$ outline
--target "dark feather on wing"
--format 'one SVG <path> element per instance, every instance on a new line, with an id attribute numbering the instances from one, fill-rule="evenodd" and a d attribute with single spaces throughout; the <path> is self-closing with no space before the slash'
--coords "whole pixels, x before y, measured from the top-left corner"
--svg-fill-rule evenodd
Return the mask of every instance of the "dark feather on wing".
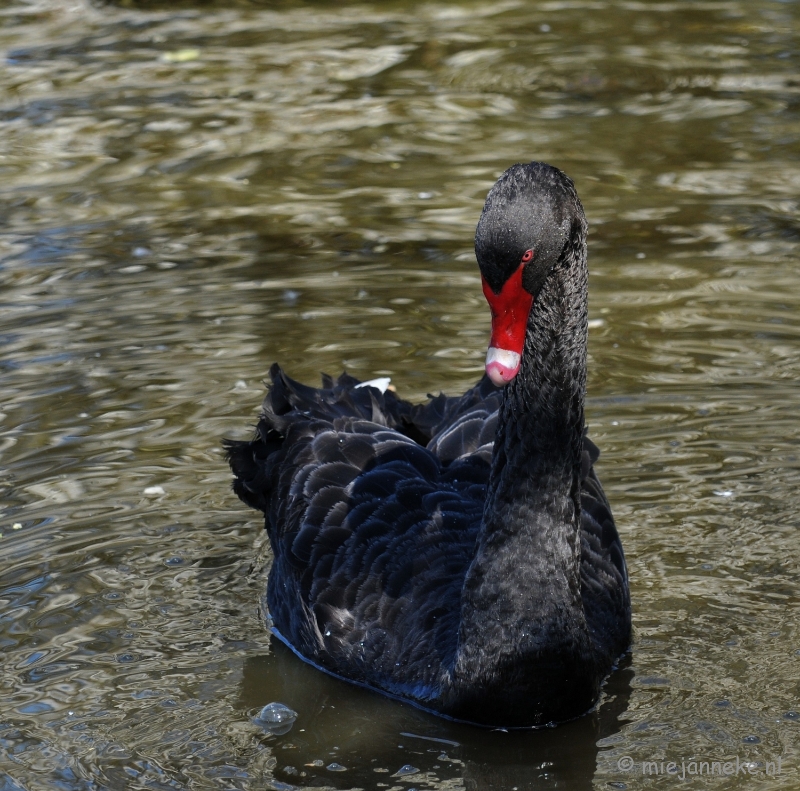
<path id="1" fill-rule="evenodd" d="M 436 396 L 417 406 L 344 374 L 335 380 L 324 376 L 321 390 L 294 382 L 275 364 L 269 372 L 272 382 L 253 441 L 225 443 L 235 477 L 234 490 L 246 503 L 264 512 L 275 557 L 268 588 L 268 603 L 275 628 L 304 656 L 334 672 L 346 668 L 346 676 L 423 702 L 450 670 L 456 646 L 463 580 L 474 553 L 485 500 L 501 393 L 486 377 L 461 397 Z M 598 648 L 617 646 L 619 635 L 609 634 L 607 626 L 624 604 L 626 569 L 611 511 L 592 467 L 600 451 L 585 437 L 582 464 L 582 551 L 581 582 L 587 619 Z"/>

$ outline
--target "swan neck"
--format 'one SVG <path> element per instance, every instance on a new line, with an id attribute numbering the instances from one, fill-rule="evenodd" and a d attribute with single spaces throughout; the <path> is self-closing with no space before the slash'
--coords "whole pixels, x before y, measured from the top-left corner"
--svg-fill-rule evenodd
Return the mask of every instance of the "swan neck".
<path id="1" fill-rule="evenodd" d="M 455 669 L 457 678 L 502 679 L 502 668 L 518 666 L 528 659 L 537 667 L 592 663 L 580 586 L 580 479 L 583 438 L 587 337 L 587 279 L 585 226 L 548 276 L 530 313 L 520 373 L 505 389 L 496 436 L 490 481 L 477 551 L 466 578 L 462 596 L 462 618 Z"/>
<path id="2" fill-rule="evenodd" d="M 555 527 L 578 531 L 580 517 L 580 477 L 583 445 L 588 321 L 588 276 L 584 230 L 549 275 L 536 299 L 529 317 L 520 373 L 505 389 L 499 416 L 488 495 L 483 523 L 484 539 L 498 529 L 508 532 L 532 533 L 540 541 L 554 541 L 556 537 L 542 529 L 541 522 L 553 522 Z M 498 515 L 509 511 L 514 515 L 510 526 L 505 513 L 501 525 Z"/>

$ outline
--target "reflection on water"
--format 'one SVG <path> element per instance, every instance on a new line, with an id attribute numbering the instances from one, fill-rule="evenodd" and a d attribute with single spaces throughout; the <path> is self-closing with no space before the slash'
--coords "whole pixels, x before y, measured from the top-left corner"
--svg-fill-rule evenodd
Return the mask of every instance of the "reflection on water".
<path id="1" fill-rule="evenodd" d="M 440 720 L 418 710 L 326 676 L 298 660 L 284 645 L 274 640 L 269 655 L 254 656 L 245 661 L 240 702 L 245 707 L 261 701 L 292 699 L 303 713 L 290 733 L 270 742 L 274 776 L 283 782 L 315 786 L 332 783 L 330 764 L 335 762 L 349 771 L 345 783 L 336 787 L 375 787 L 383 780 L 390 786 L 404 776 L 412 785 L 430 788 L 465 787 L 469 789 L 563 787 L 573 789 L 591 789 L 596 767 L 598 740 L 617 734 L 631 695 L 631 669 L 621 669 L 610 682 L 602 705 L 594 713 L 562 727 L 511 733 L 492 732 Z"/>
<path id="2" fill-rule="evenodd" d="M 66 3 L 19 0 L 0 10 L 0 205 L 0 534 L 0 789 L 335 787 L 459 789 L 646 788 L 642 761 L 753 761 L 764 789 L 796 784 L 798 769 L 798 482 L 799 279 L 798 8 L 776 1 L 412 3 Z M 636 636 L 630 664 L 611 678 L 597 713 L 560 728 L 525 734 L 488 733 L 454 725 L 319 675 L 270 641 L 259 608 L 269 556 L 258 520 L 231 495 L 219 438 L 245 435 L 262 397 L 262 380 L 273 359 L 299 380 L 316 381 L 320 371 L 389 376 L 409 397 L 467 388 L 481 371 L 489 325 L 470 242 L 486 190 L 509 163 L 532 158 L 550 161 L 574 176 L 591 222 L 590 425 L 603 454 L 599 468 L 620 526 L 630 567 Z M 281 702 L 299 713 L 291 732 L 270 736 L 252 718 L 269 702 Z M 765 777 L 763 763 L 780 757 L 782 775 Z M 695 777 L 693 786 L 721 787 L 715 778 Z M 726 787 L 750 787 L 739 774 Z"/>

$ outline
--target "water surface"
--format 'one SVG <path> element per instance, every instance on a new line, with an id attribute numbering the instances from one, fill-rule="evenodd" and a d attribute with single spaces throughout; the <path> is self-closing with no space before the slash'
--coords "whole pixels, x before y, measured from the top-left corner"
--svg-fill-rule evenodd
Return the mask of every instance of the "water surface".
<path id="1" fill-rule="evenodd" d="M 800 550 L 798 545 L 800 313 L 798 194 L 800 190 L 798 5 L 762 0 L 376 3 L 100 3 L 11 0 L 0 12 L 0 378 L 0 648 L 0 789 L 23 789 L 533 789 L 648 788 L 680 781 L 652 776 L 642 762 L 749 761 L 757 777 L 689 777 L 693 788 L 780 788 L 798 784 Z M 598 468 L 616 515 L 631 572 L 635 641 L 629 661 L 609 682 L 597 712 L 569 725 L 533 733 L 489 733 L 454 725 L 318 674 L 270 640 L 259 609 L 269 557 L 259 519 L 232 495 L 219 440 L 247 436 L 257 414 L 268 366 L 278 359 L 295 378 L 314 383 L 320 372 L 391 376 L 400 394 L 419 400 L 429 392 L 459 393 L 481 374 L 489 323 L 472 250 L 472 235 L 486 191 L 506 166 L 530 159 L 550 161 L 574 177 L 590 222 L 591 317 L 588 421 L 603 454 Z M 292 731 L 273 736 L 251 722 L 262 706 L 275 700 L 299 713 Z"/>

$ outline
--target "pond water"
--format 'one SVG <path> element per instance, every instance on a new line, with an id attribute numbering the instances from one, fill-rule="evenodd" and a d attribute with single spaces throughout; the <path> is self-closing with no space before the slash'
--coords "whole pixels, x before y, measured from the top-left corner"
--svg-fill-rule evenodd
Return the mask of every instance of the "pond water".
<path id="1" fill-rule="evenodd" d="M 800 390 L 800 218 L 800 6 L 771 0 L 454 2 L 90 3 L 83 0 L 9 0 L 0 11 L 0 382 L 0 790 L 57 789 L 643 789 L 690 781 L 693 788 L 785 788 L 800 784 L 800 541 Z M 258 516 L 235 499 L 220 444 L 223 437 L 246 437 L 255 421 L 269 364 L 278 359 L 293 377 L 315 383 L 320 372 L 391 377 L 400 394 L 458 393 L 481 375 L 489 323 L 471 244 L 486 190 L 508 165 L 531 159 L 548 160 L 574 177 L 590 222 L 591 315 L 588 420 L 630 565 L 635 635 L 631 656 L 609 682 L 597 712 L 559 728 L 507 735 L 458 726 L 321 675 L 270 640 L 259 608 L 270 557 Z M 269 702 L 281 702 L 299 714 L 289 733 L 272 735 L 252 719 Z M 707 776 L 714 762 L 735 762 L 736 777 Z"/>

